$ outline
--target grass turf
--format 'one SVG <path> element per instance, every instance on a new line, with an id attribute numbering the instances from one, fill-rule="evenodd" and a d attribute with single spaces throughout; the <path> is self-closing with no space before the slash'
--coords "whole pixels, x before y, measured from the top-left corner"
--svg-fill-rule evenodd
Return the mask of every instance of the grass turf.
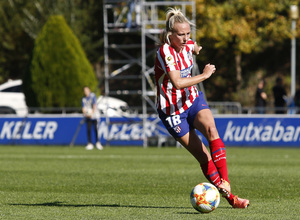
<path id="1" fill-rule="evenodd" d="M 232 209 L 226 200 L 222 198 L 219 207 L 210 214 L 200 214 L 191 207 L 189 196 L 192 188 L 200 182 L 207 182 L 203 175 L 197 162 L 185 149 L 171 148 L 110 147 L 100 151 L 87 151 L 82 147 L 40 147 L 18 146 L 0 146 L 0 219 L 298 219 L 299 212 L 300 149 L 292 148 L 227 148 L 227 159 L 232 192 L 250 200 L 251 206 L 245 210 L 237 209 Z"/>

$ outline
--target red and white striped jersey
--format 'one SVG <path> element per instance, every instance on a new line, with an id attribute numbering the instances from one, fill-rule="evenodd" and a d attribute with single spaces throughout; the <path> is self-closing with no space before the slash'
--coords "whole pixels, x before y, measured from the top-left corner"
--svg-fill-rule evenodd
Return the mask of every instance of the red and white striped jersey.
<path id="1" fill-rule="evenodd" d="M 193 58 L 194 42 L 191 40 L 189 40 L 186 45 L 182 52 L 178 53 L 169 44 L 165 44 L 158 49 L 155 64 L 155 76 L 157 91 L 157 98 L 156 107 L 168 115 L 175 115 L 179 114 L 183 112 L 191 106 L 195 99 L 198 95 L 198 92 L 195 86 L 190 87 L 178 90 L 174 88 L 169 78 L 167 73 L 174 70 L 180 70 L 181 77 L 191 77 L 191 71 L 193 67 Z"/>

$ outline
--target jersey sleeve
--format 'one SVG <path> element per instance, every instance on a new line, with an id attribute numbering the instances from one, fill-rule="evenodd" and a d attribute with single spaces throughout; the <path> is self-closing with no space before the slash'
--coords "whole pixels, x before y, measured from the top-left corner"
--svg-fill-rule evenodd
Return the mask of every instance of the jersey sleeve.
<path id="1" fill-rule="evenodd" d="M 174 71 L 175 70 L 179 70 L 178 64 L 177 63 L 177 59 L 175 54 L 174 49 L 167 44 L 166 44 L 162 46 L 159 51 L 160 61 L 160 63 L 162 67 L 165 71 L 166 72 Z"/>
<path id="2" fill-rule="evenodd" d="M 190 39 L 187 43 L 187 46 L 189 49 L 189 51 L 190 49 L 193 55 L 194 49 L 194 42 Z"/>

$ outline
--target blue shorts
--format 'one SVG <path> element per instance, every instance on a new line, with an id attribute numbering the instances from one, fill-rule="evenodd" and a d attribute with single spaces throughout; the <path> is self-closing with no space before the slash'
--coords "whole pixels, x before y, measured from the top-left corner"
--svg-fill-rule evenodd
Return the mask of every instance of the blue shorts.
<path id="1" fill-rule="evenodd" d="M 194 129 L 193 123 L 196 116 L 199 111 L 203 109 L 209 109 L 209 107 L 205 100 L 204 101 L 203 93 L 200 91 L 198 96 L 194 101 L 192 105 L 187 110 L 182 113 L 178 115 L 167 115 L 160 110 L 158 110 L 158 113 L 161 120 L 168 131 L 175 139 L 183 136 L 189 132 L 189 131 Z"/>

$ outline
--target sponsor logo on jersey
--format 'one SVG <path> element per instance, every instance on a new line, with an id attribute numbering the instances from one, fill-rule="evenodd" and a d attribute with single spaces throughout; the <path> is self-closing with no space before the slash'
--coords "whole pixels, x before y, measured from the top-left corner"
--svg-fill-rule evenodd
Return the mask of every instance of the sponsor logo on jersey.
<path id="1" fill-rule="evenodd" d="M 193 65 L 189 66 L 188 68 L 181 70 L 180 69 L 181 77 L 184 78 L 185 78 L 189 76 L 193 67 Z"/>

